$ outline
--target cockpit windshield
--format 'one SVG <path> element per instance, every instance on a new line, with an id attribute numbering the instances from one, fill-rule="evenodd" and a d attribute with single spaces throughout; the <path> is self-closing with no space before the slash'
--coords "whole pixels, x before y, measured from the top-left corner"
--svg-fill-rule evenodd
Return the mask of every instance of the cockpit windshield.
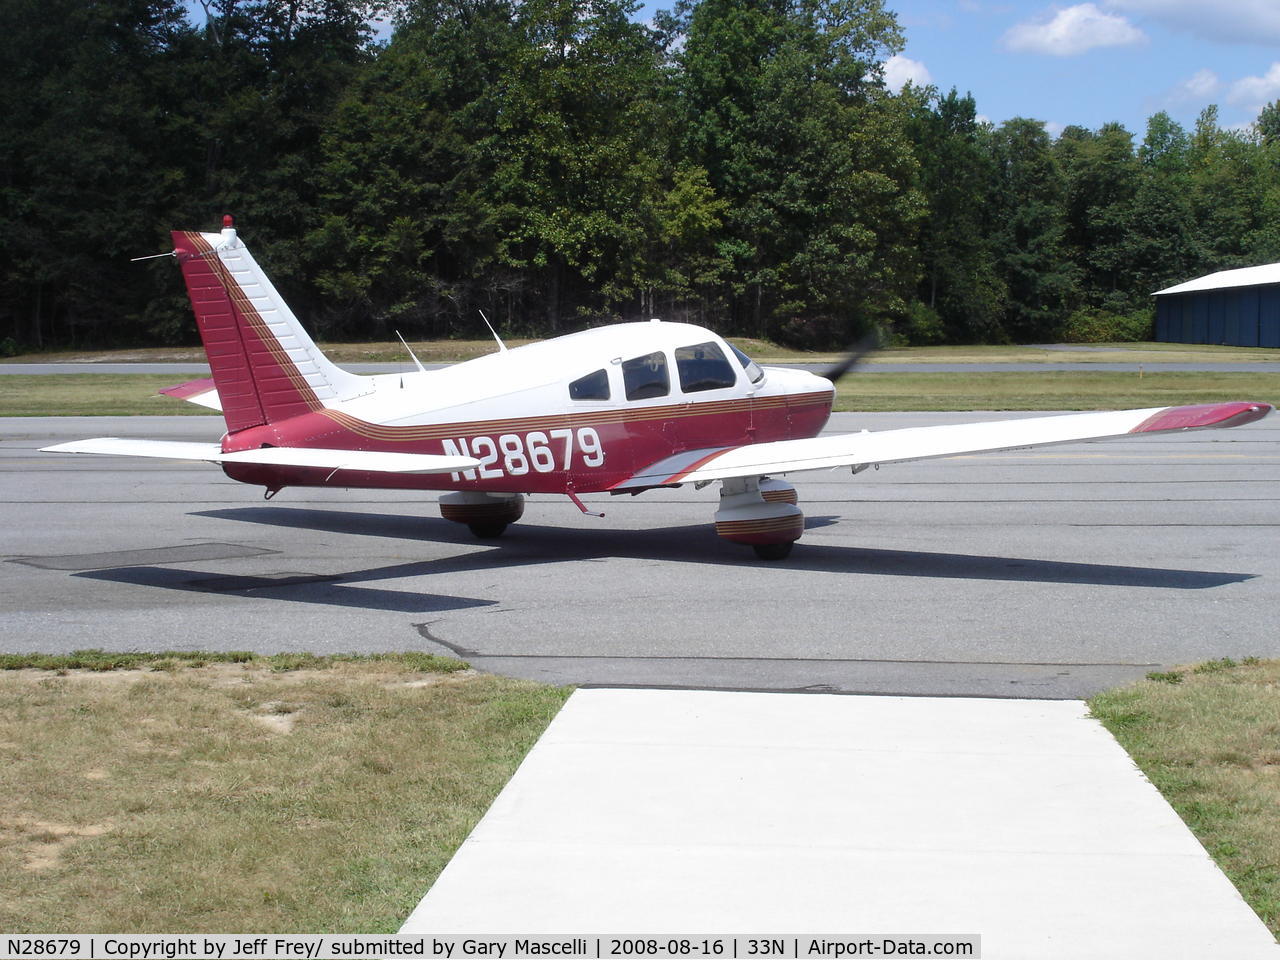
<path id="1" fill-rule="evenodd" d="M 731 343 L 729 343 L 730 348 L 745 371 L 748 378 L 751 383 L 759 383 L 764 379 L 765 373 L 763 369 L 743 352 Z"/>

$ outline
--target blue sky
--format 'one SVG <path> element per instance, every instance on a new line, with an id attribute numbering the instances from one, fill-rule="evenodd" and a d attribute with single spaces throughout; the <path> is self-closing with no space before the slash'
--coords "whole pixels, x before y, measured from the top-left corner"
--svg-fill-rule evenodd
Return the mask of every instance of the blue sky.
<path id="1" fill-rule="evenodd" d="M 1217 103 L 1222 127 L 1246 127 L 1265 104 L 1280 98 L 1280 0 L 1098 0 L 1082 3 L 1048 3 L 1037 0 L 888 0 L 908 38 L 905 51 L 887 65 L 886 76 L 894 86 L 906 79 L 931 82 L 944 91 L 954 87 L 974 95 L 979 113 L 997 124 L 1017 115 L 1043 120 L 1054 134 L 1070 123 L 1095 129 L 1105 122 L 1120 121 L 1141 140 L 1149 116 L 1162 109 L 1189 129 L 1204 106 Z"/>

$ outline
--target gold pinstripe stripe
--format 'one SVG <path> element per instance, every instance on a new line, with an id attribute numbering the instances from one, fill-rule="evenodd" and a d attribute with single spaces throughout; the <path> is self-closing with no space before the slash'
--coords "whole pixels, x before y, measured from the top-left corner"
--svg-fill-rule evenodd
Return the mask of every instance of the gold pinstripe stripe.
<path id="1" fill-rule="evenodd" d="M 308 408 L 313 411 L 324 409 L 312 387 L 297 368 L 295 363 L 277 339 L 213 248 L 198 231 L 184 234 L 210 265 L 216 279 L 223 288 L 234 308 L 238 310 L 288 378 Z M 246 362 L 252 367 L 252 360 L 246 355 Z M 253 377 L 256 390 L 258 380 Z"/>
<path id="2" fill-rule="evenodd" d="M 739 534 L 772 532 L 791 529 L 797 526 L 803 526 L 803 516 L 794 516 L 756 520 L 730 521 L 720 521 L 715 524 L 717 532 L 722 534 L 727 533 Z"/>
<path id="3" fill-rule="evenodd" d="M 538 430 L 633 423 L 773 409 L 787 405 L 789 399 L 793 404 L 808 406 L 827 402 L 831 393 L 823 391 L 803 395 L 766 398 L 758 401 L 740 400 L 670 404 L 629 410 L 613 410 L 548 414 L 543 416 L 401 426 L 370 423 L 345 412 L 327 408 L 316 411 L 341 426 L 363 437 L 388 442 L 408 442 L 497 433 L 516 433 Z"/>
<path id="4" fill-rule="evenodd" d="M 761 491 L 762 498 L 767 502 L 782 502 L 794 504 L 798 504 L 798 493 L 794 490 L 774 490 L 772 491 Z"/>

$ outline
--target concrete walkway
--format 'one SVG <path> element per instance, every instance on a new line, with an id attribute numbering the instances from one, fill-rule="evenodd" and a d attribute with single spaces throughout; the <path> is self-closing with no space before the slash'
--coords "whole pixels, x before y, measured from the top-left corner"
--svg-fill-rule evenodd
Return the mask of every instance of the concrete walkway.
<path id="1" fill-rule="evenodd" d="M 1080 701 L 1026 701 L 592 689 L 575 693 L 402 929 L 407 933 L 803 935 L 980 934 L 985 960 L 1059 958 L 1280 960 L 1280 948 L 1175 814 Z"/>

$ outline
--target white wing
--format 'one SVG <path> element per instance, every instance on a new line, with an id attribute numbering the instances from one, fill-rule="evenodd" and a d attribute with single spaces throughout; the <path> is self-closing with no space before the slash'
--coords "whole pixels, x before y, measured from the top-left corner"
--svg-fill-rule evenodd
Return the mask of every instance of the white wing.
<path id="1" fill-rule="evenodd" d="M 477 468 L 481 463 L 471 457 L 291 447 L 270 447 L 223 454 L 219 444 L 213 443 L 97 438 L 66 443 L 44 448 L 40 452 L 118 455 L 201 461 L 216 463 L 251 463 L 395 473 L 428 474 L 457 472 Z"/>
<path id="2" fill-rule="evenodd" d="M 1273 410 L 1269 404 L 1239 402 L 1054 416 L 869 432 L 691 451 L 655 463 L 613 487 L 618 490 L 830 468 L 898 462 L 1128 436 L 1136 434 L 1238 426 L 1264 417 Z"/>

